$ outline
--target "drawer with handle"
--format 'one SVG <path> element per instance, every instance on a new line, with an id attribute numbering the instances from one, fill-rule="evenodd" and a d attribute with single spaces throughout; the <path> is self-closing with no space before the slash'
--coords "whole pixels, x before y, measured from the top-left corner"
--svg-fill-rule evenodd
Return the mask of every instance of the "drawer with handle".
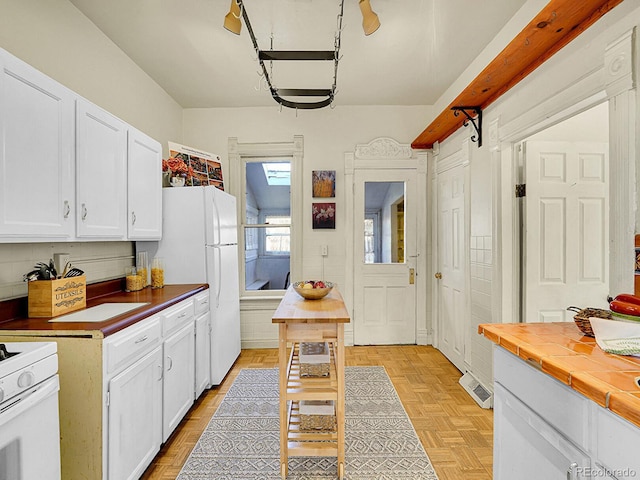
<path id="1" fill-rule="evenodd" d="M 109 337 L 105 341 L 107 373 L 111 374 L 117 371 L 122 367 L 128 365 L 140 357 L 141 357 L 152 348 L 161 344 L 162 338 L 162 330 L 159 316 L 154 316 Z"/>
<path id="2" fill-rule="evenodd" d="M 198 294 L 194 297 L 195 305 L 195 312 L 196 316 L 201 314 L 210 310 L 209 302 L 210 294 L 209 290 L 204 291 Z"/>
<path id="3" fill-rule="evenodd" d="M 163 335 L 166 337 L 190 321 L 194 321 L 194 303 L 192 298 L 191 298 L 165 310 L 161 314 L 163 318 Z"/>

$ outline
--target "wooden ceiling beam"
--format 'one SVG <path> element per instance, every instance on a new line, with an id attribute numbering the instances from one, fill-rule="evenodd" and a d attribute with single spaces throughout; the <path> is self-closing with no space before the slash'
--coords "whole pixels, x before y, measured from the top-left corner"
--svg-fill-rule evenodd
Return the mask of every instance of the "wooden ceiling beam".
<path id="1" fill-rule="evenodd" d="M 463 119 L 455 116 L 451 108 L 460 105 L 469 105 L 478 106 L 483 110 L 499 98 L 599 19 L 624 0 L 551 0 L 517 36 L 487 66 L 411 144 L 413 149 L 430 149 L 436 141 L 441 142 L 460 128 L 463 124 Z"/>

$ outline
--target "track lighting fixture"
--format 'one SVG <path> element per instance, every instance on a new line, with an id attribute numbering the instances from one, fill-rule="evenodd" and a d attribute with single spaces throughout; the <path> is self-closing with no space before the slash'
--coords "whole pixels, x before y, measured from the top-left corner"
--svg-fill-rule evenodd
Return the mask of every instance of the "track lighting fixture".
<path id="1" fill-rule="evenodd" d="M 241 8 L 236 0 L 231 0 L 231 4 L 229 13 L 225 16 L 224 21 L 224 28 L 233 33 L 237 35 L 240 35 L 242 25 L 240 20 L 241 16 Z"/>
<path id="2" fill-rule="evenodd" d="M 298 109 L 316 109 L 331 105 L 335 96 L 337 88 L 337 76 L 341 40 L 344 0 L 340 0 L 337 18 L 337 29 L 334 40 L 334 50 L 320 51 L 272 50 L 260 50 L 247 13 L 243 0 L 231 0 L 230 9 L 224 19 L 224 28 L 237 35 L 241 32 L 241 18 L 243 19 L 257 55 L 260 67 L 260 74 L 275 101 L 286 107 Z M 275 88 L 270 77 L 274 61 L 327 61 L 333 63 L 334 71 L 333 83 L 331 87 L 323 89 L 313 88 Z M 369 35 L 375 32 L 380 26 L 380 21 L 377 14 L 371 9 L 370 0 L 358 0 L 363 18 L 363 27 L 365 35 Z M 317 100 L 307 101 L 300 101 L 290 98 L 309 98 L 313 97 Z M 269 62 L 270 68 L 268 69 L 265 62 Z"/>
<path id="3" fill-rule="evenodd" d="M 365 35 L 367 36 L 375 32 L 380 26 L 380 21 L 378 16 L 372 9 L 370 4 L 370 0 L 359 0 L 359 4 L 360 8 L 363 18 L 363 22 L 362 24 Z"/>

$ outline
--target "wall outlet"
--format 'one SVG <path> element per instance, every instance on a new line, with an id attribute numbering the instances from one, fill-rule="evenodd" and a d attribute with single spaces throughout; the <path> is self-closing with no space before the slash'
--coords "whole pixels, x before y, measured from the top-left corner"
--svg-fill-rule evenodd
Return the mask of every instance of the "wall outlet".
<path id="1" fill-rule="evenodd" d="M 328 257 L 328 245 L 322 245 L 321 248 L 321 255 L 326 257 L 327 255 Z"/>

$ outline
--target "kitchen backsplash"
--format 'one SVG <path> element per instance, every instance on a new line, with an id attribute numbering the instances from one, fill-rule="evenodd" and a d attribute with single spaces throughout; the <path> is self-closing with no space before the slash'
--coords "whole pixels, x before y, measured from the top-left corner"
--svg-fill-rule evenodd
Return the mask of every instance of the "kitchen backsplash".
<path id="1" fill-rule="evenodd" d="M 68 253 L 72 264 L 85 272 L 88 283 L 122 277 L 126 267 L 134 264 L 135 245 L 131 242 L 76 242 L 72 243 L 36 243 L 0 244 L 0 300 L 22 297 L 27 296 L 28 291 L 27 284 L 23 280 L 23 275 L 34 269 L 34 265 L 39 262 L 48 263 L 55 253 Z"/>

